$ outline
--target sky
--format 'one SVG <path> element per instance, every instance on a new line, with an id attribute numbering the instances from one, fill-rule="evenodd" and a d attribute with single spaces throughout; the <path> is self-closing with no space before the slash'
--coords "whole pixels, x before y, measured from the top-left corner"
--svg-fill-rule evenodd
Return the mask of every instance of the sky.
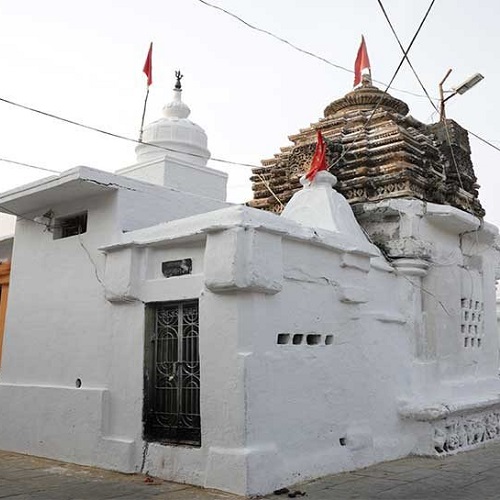
<path id="1" fill-rule="evenodd" d="M 287 137 L 321 118 L 326 105 L 352 90 L 353 74 L 317 60 L 248 27 L 197 0 L 87 0 L 80 2 L 61 0 L 0 0 L 1 98 L 9 100 L 129 137 L 138 138 L 147 79 L 142 71 L 150 41 L 154 41 L 153 79 L 145 122 L 160 118 L 162 106 L 170 100 L 176 68 L 183 72 L 183 99 L 192 109 L 190 118 L 206 130 L 212 157 L 256 165 L 289 144 Z M 408 56 L 431 96 L 437 97 L 438 85 L 449 68 L 453 69 L 444 89 L 450 89 L 478 71 L 486 78 L 466 94 L 449 99 L 446 116 L 500 147 L 498 87 L 500 83 L 498 20 L 500 16 L 500 2 L 493 0 L 437 0 Z M 209 0 L 250 22 L 338 65 L 352 69 L 362 33 L 366 39 L 374 79 L 387 83 L 401 60 L 401 52 L 376 0 Z M 135 163 L 134 144 L 70 125 L 0 102 L 0 157 L 60 171 L 82 165 L 112 171 Z M 487 220 L 500 226 L 500 203 L 496 202 L 500 184 L 500 152 L 471 137 L 472 154 Z M 407 102 L 414 117 L 426 123 L 439 119 L 406 63 L 398 74 L 389 93 Z M 431 0 L 382 0 L 404 47 L 410 42 Z M 210 166 L 229 172 L 228 201 L 241 202 L 251 199 L 250 168 L 210 162 Z M 51 174 L 0 161 L 0 191 L 5 191 Z"/>

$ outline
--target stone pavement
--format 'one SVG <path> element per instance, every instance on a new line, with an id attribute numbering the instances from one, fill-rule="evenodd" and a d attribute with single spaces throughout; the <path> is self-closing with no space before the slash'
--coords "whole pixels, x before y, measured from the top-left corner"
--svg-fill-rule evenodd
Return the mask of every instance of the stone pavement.
<path id="1" fill-rule="evenodd" d="M 334 475 L 318 480 L 296 485 L 280 495 L 271 494 L 264 498 L 278 500 L 292 498 L 295 491 L 306 493 L 304 497 L 298 495 L 294 497 L 312 500 L 388 499 L 395 500 L 479 500 L 500 499 L 500 444 L 491 444 L 483 448 L 440 459 L 414 457 L 376 465 L 356 472 Z M 140 475 L 128 475 L 6 452 L 0 452 L 0 499 L 67 500 L 102 500 L 106 499 L 135 500 L 161 499 L 170 500 L 242 500 L 242 497 L 159 480 Z"/>

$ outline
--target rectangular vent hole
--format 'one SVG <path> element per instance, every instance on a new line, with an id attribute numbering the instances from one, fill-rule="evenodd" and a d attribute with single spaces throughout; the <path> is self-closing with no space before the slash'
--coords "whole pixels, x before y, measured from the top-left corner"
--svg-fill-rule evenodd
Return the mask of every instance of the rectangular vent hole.
<path id="1" fill-rule="evenodd" d="M 54 220 L 54 224 L 53 239 L 61 239 L 82 234 L 84 234 L 87 230 L 87 211 L 82 213 L 76 214 L 70 216 L 57 218 Z"/>
<path id="2" fill-rule="evenodd" d="M 325 338 L 325 345 L 332 345 L 333 341 L 333 335 L 329 334 L 331 335 L 326 335 Z"/>
<path id="3" fill-rule="evenodd" d="M 288 344 L 290 341 L 290 339 L 291 335 L 287 333 L 279 333 L 277 337 L 277 344 L 282 345 Z"/>
<path id="4" fill-rule="evenodd" d="M 304 336 L 301 334 L 294 334 L 292 340 L 292 344 L 295 345 L 299 345 L 302 343 L 303 339 Z"/>
<path id="5" fill-rule="evenodd" d="M 308 334 L 306 337 L 307 346 L 308 345 L 318 345 L 321 341 L 321 335 L 319 334 Z"/>

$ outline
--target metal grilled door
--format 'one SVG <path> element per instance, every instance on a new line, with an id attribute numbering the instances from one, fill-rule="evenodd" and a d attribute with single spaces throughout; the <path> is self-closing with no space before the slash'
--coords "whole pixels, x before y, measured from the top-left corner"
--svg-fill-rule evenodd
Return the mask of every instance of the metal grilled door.
<path id="1" fill-rule="evenodd" d="M 145 422 L 145 438 L 150 440 L 197 445 L 201 445 L 199 334 L 199 314 L 198 301 L 157 303 L 148 306 L 148 317 L 146 337 Z"/>

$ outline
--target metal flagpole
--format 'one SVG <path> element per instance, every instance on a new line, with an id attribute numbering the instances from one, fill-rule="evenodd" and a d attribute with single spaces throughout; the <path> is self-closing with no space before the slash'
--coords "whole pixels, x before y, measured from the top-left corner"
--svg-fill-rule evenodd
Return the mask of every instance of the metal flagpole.
<path id="1" fill-rule="evenodd" d="M 144 123 L 146 110 L 147 102 L 149 94 L 149 85 L 148 85 L 144 103 L 143 111 L 142 116 L 141 125 L 140 129 L 139 142 L 142 142 L 143 132 Z"/>
<path id="2" fill-rule="evenodd" d="M 141 125 L 139 138 L 139 142 L 142 142 L 144 123 L 146 110 L 147 102 L 149 95 L 149 89 L 153 81 L 152 76 L 152 54 L 153 44 L 151 41 L 150 45 L 145 63 L 144 65 L 143 72 L 147 77 L 147 90 L 144 102 L 143 114 L 142 115 Z"/>

